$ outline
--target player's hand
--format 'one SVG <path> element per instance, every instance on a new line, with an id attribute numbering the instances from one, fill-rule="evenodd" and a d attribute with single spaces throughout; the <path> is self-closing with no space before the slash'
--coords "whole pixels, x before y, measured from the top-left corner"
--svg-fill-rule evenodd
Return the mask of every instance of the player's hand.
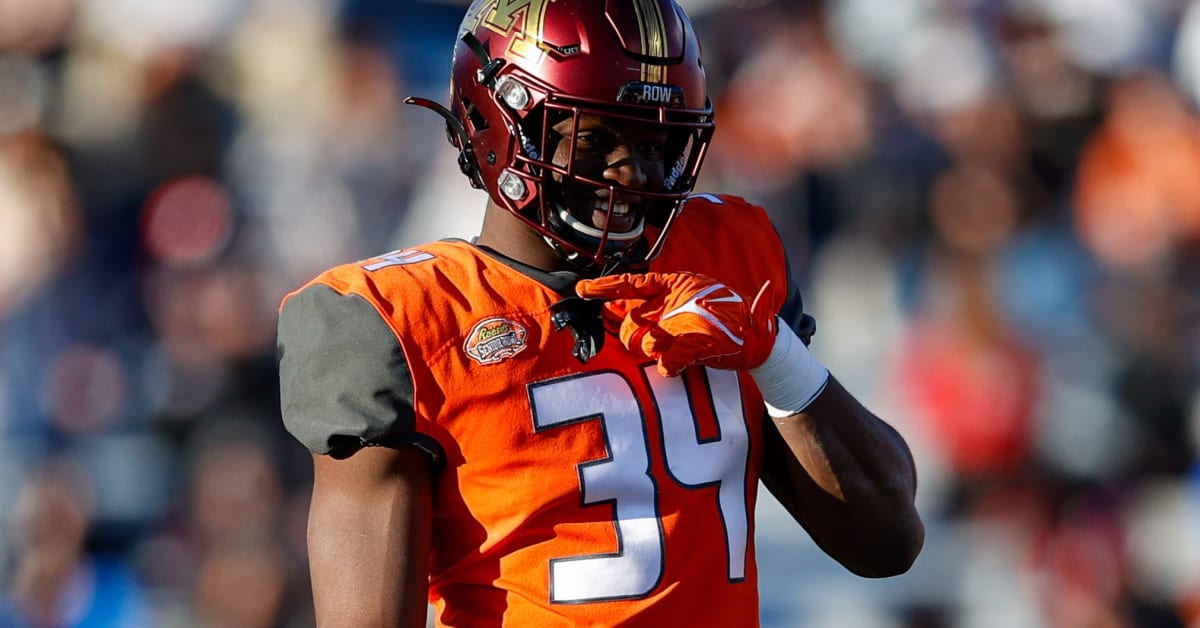
<path id="1" fill-rule="evenodd" d="M 657 369 L 663 376 L 676 376 L 686 367 L 697 364 L 728 370 L 750 369 L 761 365 L 771 352 L 777 331 L 777 316 L 762 304 L 767 285 L 762 287 L 753 302 L 716 280 L 694 273 L 652 273 L 624 274 L 580 281 L 576 287 L 577 294 L 583 298 L 605 300 L 603 314 L 607 328 L 618 335 L 623 345 L 632 352 L 657 361 Z"/>

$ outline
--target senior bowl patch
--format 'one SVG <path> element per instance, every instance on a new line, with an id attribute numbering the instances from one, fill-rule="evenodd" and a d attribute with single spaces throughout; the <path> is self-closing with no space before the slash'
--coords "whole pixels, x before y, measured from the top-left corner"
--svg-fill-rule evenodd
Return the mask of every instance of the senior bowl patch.
<path id="1" fill-rule="evenodd" d="M 466 354 L 482 365 L 493 364 L 514 356 L 526 348 L 527 331 L 523 326 L 512 320 L 499 317 L 493 317 L 482 320 L 474 325 L 464 344 Z"/>

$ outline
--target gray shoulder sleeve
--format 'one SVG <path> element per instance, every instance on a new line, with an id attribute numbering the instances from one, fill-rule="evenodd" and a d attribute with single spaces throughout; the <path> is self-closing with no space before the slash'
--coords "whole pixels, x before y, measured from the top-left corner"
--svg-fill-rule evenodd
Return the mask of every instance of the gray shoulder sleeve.
<path id="1" fill-rule="evenodd" d="M 444 463 L 444 451 L 434 438 L 416 430 L 411 373 L 400 343 L 374 307 L 359 295 L 341 295 L 326 285 L 313 284 L 288 299 L 280 312 L 277 341 L 279 364 L 282 416 L 286 429 L 312 452 L 344 459 L 366 446 L 416 446 L 428 452 L 436 467 Z"/>

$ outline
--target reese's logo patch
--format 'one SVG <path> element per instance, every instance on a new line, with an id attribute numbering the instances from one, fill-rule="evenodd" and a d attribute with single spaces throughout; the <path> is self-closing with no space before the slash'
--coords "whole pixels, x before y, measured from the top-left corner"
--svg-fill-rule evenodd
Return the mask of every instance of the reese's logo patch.
<path id="1" fill-rule="evenodd" d="M 464 352 L 481 365 L 493 364 L 514 356 L 526 348 L 527 331 L 522 325 L 511 320 L 499 317 L 491 317 L 476 323 L 468 335 L 464 345 Z"/>

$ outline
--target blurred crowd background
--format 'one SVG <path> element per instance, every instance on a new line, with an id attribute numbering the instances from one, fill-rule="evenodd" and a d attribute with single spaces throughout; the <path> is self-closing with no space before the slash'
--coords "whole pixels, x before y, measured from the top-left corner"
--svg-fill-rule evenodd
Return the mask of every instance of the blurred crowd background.
<path id="1" fill-rule="evenodd" d="M 881 581 L 858 580 L 823 555 L 765 494 L 757 515 L 764 626 L 826 628 L 1200 628 L 1200 0 L 684 0 L 701 36 L 719 122 L 700 190 L 741 194 L 772 211 L 819 329 L 813 350 L 849 388 L 906 434 L 919 461 L 919 504 L 930 528 L 925 551 L 909 575 Z M 303 543 L 311 466 L 307 452 L 280 428 L 273 329 L 279 298 L 329 266 L 441 237 L 474 235 L 485 199 L 466 185 L 434 115 L 400 103 L 409 94 L 445 101 L 450 51 L 465 2 L 397 0 L 0 0 L 0 626 L 299 627 L 313 623 Z"/>

